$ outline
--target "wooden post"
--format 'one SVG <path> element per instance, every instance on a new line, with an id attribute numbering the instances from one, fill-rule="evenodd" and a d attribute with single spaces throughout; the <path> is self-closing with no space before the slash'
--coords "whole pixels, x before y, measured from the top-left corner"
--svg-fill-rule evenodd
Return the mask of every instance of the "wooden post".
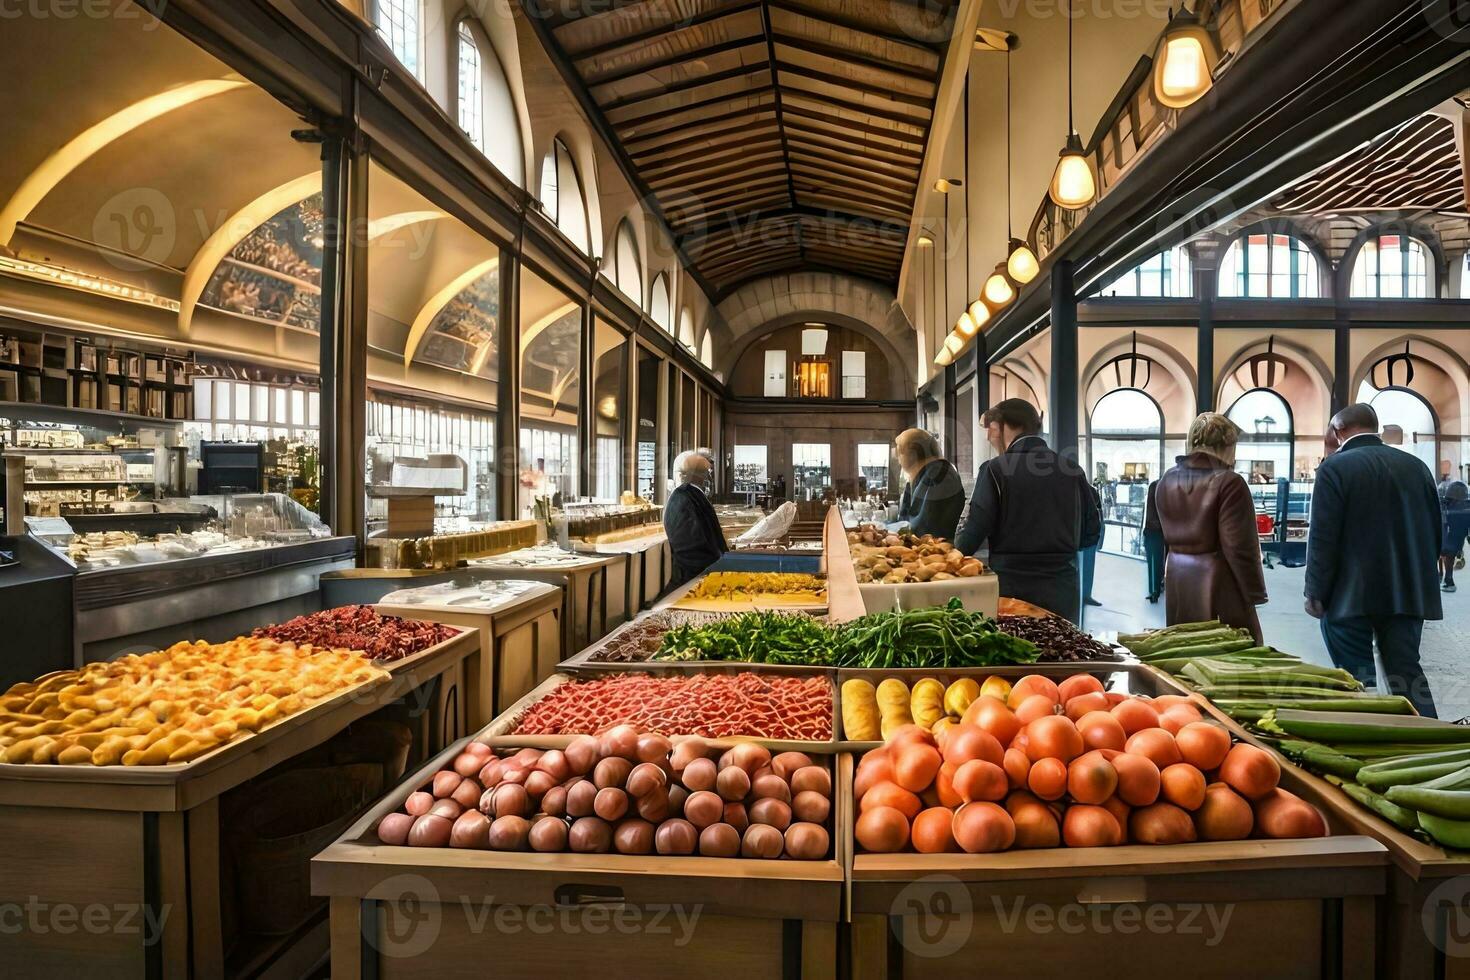
<path id="1" fill-rule="evenodd" d="M 1218 290 L 1218 273 L 1214 246 L 1192 247 L 1190 251 L 1195 270 L 1194 289 L 1198 307 L 1196 358 L 1196 410 L 1200 413 L 1215 411 L 1214 326 L 1213 317 L 1214 305 Z"/>
<path id="2" fill-rule="evenodd" d="M 514 255 L 501 251 L 501 302 L 497 330 L 497 402 L 495 412 L 496 513 L 501 521 L 518 518 L 519 459 L 517 450 L 519 437 L 520 325 L 521 260 L 526 218 L 522 210 Z"/>
<path id="3" fill-rule="evenodd" d="M 6 520 L 3 530 L 6 535 L 19 536 L 26 534 L 24 518 L 24 479 L 25 457 L 20 454 L 9 454 L 4 456 L 5 497 L 4 501 Z"/>

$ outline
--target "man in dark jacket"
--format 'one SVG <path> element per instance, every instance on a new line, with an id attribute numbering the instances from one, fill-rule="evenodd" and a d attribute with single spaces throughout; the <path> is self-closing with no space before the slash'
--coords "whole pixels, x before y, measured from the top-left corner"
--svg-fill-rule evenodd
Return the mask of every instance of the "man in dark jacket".
<path id="1" fill-rule="evenodd" d="M 1424 620 L 1442 618 L 1437 562 L 1441 536 L 1439 500 L 1429 469 L 1411 454 L 1384 444 L 1378 435 L 1379 423 L 1372 406 L 1359 403 L 1343 409 L 1331 420 L 1327 441 L 1340 447 L 1318 467 L 1311 505 L 1305 590 L 1307 612 L 1318 619 L 1332 660 L 1370 687 L 1376 683 L 1373 652 L 1375 638 L 1391 692 L 1408 697 L 1423 716 L 1436 717 L 1434 702 L 1418 656 Z"/>
<path id="2" fill-rule="evenodd" d="M 953 539 L 965 501 L 964 487 L 954 466 L 941 457 L 941 450 L 935 437 L 925 429 L 907 429 L 895 439 L 896 455 L 908 481 L 900 500 L 898 520 L 907 522 L 912 533 L 918 535 L 930 534 L 946 539 Z"/>
<path id="3" fill-rule="evenodd" d="M 674 462 L 675 476 L 679 484 L 664 505 L 663 522 L 673 561 L 673 575 L 666 591 L 672 591 L 701 574 L 727 551 L 728 547 L 716 513 L 704 490 L 710 476 L 710 461 L 698 452 L 688 451 L 679 455 Z"/>
<path id="4" fill-rule="evenodd" d="M 1034 407 L 1020 399 L 1005 399 L 983 415 L 988 440 L 999 454 L 980 466 L 967 519 L 956 538 L 956 548 L 973 555 L 988 540 L 990 564 L 998 575 L 1001 595 L 1033 603 L 1077 623 L 1081 598 L 1077 553 L 1096 544 L 1101 538 L 1101 516 L 1096 497 L 1080 465 L 1055 453 L 1039 435 L 1042 420 Z"/>

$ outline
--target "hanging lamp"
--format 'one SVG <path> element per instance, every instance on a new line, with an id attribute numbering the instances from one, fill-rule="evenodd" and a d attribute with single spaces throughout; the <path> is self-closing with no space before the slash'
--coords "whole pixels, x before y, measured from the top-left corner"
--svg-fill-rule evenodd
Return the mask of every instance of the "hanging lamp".
<path id="1" fill-rule="evenodd" d="M 956 323 L 955 330 L 963 340 L 967 341 L 975 336 L 979 329 L 979 325 L 969 311 L 962 312 Z"/>
<path id="2" fill-rule="evenodd" d="M 991 317 L 991 312 L 989 308 L 982 299 L 977 299 L 969 307 L 968 314 L 978 329 L 983 329 L 989 321 Z"/>
<path id="3" fill-rule="evenodd" d="M 941 346 L 933 362 L 936 366 L 943 367 L 950 365 L 953 361 L 953 356 L 946 346 Z"/>
<path id="4" fill-rule="evenodd" d="M 1007 196 L 1006 200 L 1008 241 L 1005 268 L 1007 275 L 1018 285 L 1024 285 L 1032 281 L 1039 273 L 1039 263 L 1029 244 L 1014 235 L 1012 213 L 1012 177 L 1013 167 L 1012 134 L 1011 67 L 1010 54 L 1016 43 L 1016 36 L 1009 33 L 1006 37 L 1006 138 L 1007 160 Z"/>
<path id="5" fill-rule="evenodd" d="M 957 331 L 952 331 L 946 338 L 944 342 L 944 347 L 952 357 L 959 355 L 963 349 L 965 344 L 964 339 L 959 335 Z"/>
<path id="6" fill-rule="evenodd" d="M 984 300 L 993 310 L 1001 308 L 1007 305 L 1015 299 L 1016 292 L 1007 275 L 1007 264 L 1004 260 L 996 264 L 993 274 L 987 279 L 982 291 L 982 296 Z"/>
<path id="7" fill-rule="evenodd" d="M 1181 109 L 1188 107 L 1208 93 L 1213 86 L 1213 71 L 1219 59 L 1219 53 L 1210 31 L 1202 22 L 1198 13 L 1182 5 L 1180 10 L 1172 17 L 1159 42 L 1154 58 L 1153 87 L 1156 100 L 1167 107 Z"/>
<path id="8" fill-rule="evenodd" d="M 1080 138 L 1075 129 L 1073 98 L 1073 24 L 1075 17 L 1072 2 L 1068 0 L 1067 19 L 1068 53 L 1067 57 L 1068 75 L 1068 134 L 1049 188 L 1049 196 L 1057 206 L 1070 210 L 1077 210 L 1091 204 L 1096 197 L 1096 184 L 1091 165 L 1084 153 Z"/>

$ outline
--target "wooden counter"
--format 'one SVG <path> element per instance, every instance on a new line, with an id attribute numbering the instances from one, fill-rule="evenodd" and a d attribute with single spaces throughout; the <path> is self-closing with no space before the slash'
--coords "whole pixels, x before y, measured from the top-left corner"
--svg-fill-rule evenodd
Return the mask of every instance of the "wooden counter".
<path id="1" fill-rule="evenodd" d="M 354 723 L 401 699 L 407 699 L 430 755 L 465 732 L 459 688 L 461 663 L 478 649 L 479 638 L 471 629 L 412 657 L 385 666 L 389 674 L 316 704 L 184 765 L 141 767 L 108 766 L 0 765 L 0 826 L 6 830 L 6 858 L 0 862 L 0 900 L 30 899 L 36 906 L 82 911 L 100 903 L 119 918 L 110 928 L 0 930 L 0 960 L 7 975 L 136 977 L 175 976 L 218 977 L 275 963 L 289 973 L 305 974 L 326 948 L 325 921 L 319 917 L 293 935 L 254 938 L 235 963 L 225 960 L 221 847 L 228 835 L 219 808 L 221 794 L 323 743 Z M 157 937 L 146 933 L 144 922 L 160 923 Z"/>
<path id="2" fill-rule="evenodd" d="M 469 731 L 478 730 L 556 671 L 562 648 L 561 629 L 563 593 L 556 585 L 540 582 L 527 582 L 525 592 L 485 606 L 461 605 L 378 603 L 375 607 L 380 613 L 476 629 L 478 638 L 478 653 L 465 658 L 464 710 Z"/>

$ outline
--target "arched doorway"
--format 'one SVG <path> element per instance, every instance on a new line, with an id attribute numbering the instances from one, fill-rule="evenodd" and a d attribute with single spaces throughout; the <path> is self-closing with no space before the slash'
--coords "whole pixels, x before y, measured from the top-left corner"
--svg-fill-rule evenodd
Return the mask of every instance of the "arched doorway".
<path id="1" fill-rule="evenodd" d="M 1236 469 L 1252 485 L 1272 484 L 1279 479 L 1291 479 L 1294 471 L 1293 447 L 1294 425 L 1291 407 L 1279 394 L 1267 388 L 1255 388 L 1240 395 L 1225 413 L 1242 431 L 1239 440 Z"/>
<path id="2" fill-rule="evenodd" d="M 1088 455 L 1093 483 L 1101 498 L 1104 527 L 1102 550 L 1109 553 L 1135 557 L 1143 557 L 1142 525 L 1148 484 L 1159 476 L 1163 468 L 1164 439 L 1163 412 L 1154 398 L 1138 388 L 1117 388 L 1101 396 L 1088 416 Z"/>

